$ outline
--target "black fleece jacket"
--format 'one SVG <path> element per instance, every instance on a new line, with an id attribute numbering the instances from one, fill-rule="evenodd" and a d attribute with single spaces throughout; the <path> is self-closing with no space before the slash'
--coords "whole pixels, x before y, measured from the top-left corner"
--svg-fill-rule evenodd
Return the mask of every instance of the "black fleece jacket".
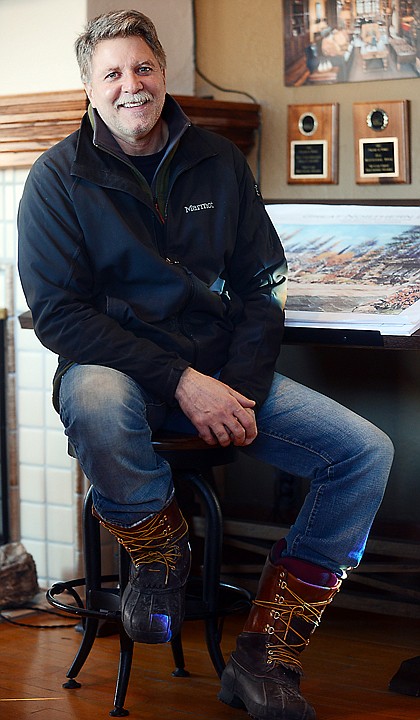
<path id="1" fill-rule="evenodd" d="M 84 116 L 79 130 L 43 154 L 34 164 L 26 183 L 18 215 L 19 245 L 19 269 L 24 292 L 33 315 L 35 331 L 41 342 L 59 356 L 58 378 L 71 363 L 104 365 L 126 373 L 153 395 L 173 406 L 176 387 L 183 370 L 189 365 L 206 374 L 220 373 L 221 380 L 261 404 L 269 391 L 282 336 L 286 281 L 286 265 L 282 245 L 269 219 L 247 163 L 237 147 L 223 137 L 193 126 L 173 98 L 167 96 L 163 113 L 170 132 L 169 146 L 150 187 L 126 156 L 94 110 Z"/>

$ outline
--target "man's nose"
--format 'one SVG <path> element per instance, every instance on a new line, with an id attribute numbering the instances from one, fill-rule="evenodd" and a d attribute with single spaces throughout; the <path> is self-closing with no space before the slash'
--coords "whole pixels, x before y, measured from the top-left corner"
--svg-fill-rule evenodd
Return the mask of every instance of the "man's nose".
<path id="1" fill-rule="evenodd" d="M 128 71 L 123 75 L 122 84 L 122 91 L 134 94 L 137 91 L 143 88 L 142 78 L 134 71 Z"/>

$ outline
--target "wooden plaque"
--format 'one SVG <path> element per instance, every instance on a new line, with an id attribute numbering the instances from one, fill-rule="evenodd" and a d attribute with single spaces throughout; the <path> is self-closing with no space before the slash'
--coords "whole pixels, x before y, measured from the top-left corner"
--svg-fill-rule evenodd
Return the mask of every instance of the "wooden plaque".
<path id="1" fill-rule="evenodd" d="M 288 105 L 288 184 L 335 184 L 338 180 L 337 146 L 338 142 L 338 103 L 330 104 Z"/>
<path id="2" fill-rule="evenodd" d="M 357 184 L 379 184 L 410 183 L 409 139 L 408 134 L 408 101 L 380 101 L 368 103 L 357 103 L 353 105 L 354 142 L 356 165 L 355 172 Z"/>

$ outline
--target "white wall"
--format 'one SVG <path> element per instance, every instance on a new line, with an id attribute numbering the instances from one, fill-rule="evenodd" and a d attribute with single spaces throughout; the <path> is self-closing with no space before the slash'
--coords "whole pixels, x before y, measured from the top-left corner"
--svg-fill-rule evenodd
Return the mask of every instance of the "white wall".
<path id="1" fill-rule="evenodd" d="M 76 36 L 83 28 L 86 17 L 86 0 L 0 0 L 0 65 L 3 69 L 0 85 L 1 96 L 80 88 L 81 84 L 73 47 Z"/>
<path id="2" fill-rule="evenodd" d="M 76 37 L 83 29 L 87 20 L 107 10 L 116 8 L 137 9 L 150 16 L 156 25 L 160 39 L 168 56 L 168 90 L 175 94 L 194 95 L 192 7 L 191 0 L 132 0 L 128 2 L 111 2 L 107 0 L 0 0 L 0 65 L 3 69 L 0 85 L 0 96 L 80 88 L 81 84 L 73 47 Z"/>

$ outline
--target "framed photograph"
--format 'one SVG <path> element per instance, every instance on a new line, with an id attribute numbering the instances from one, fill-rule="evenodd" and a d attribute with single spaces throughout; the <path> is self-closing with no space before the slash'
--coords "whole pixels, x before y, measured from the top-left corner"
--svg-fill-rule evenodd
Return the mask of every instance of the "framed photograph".
<path id="1" fill-rule="evenodd" d="M 410 335 L 420 328 L 420 207 L 408 205 L 385 205 L 294 203 L 278 203 L 274 201 L 265 207 L 284 245 L 289 266 L 288 295 L 286 306 L 286 324 L 290 326 L 366 330 L 375 330 L 384 335 Z"/>
<path id="2" fill-rule="evenodd" d="M 338 104 L 332 104 L 288 105 L 288 184 L 327 184 L 338 183 L 338 162 L 337 158 L 338 142 Z"/>
<path id="3" fill-rule="evenodd" d="M 409 2 L 402 0 L 305 0 L 295 1 L 283 0 L 285 86 L 294 86 L 387 80 L 420 77 L 420 61 L 417 55 L 417 37 L 420 31 L 420 0 Z"/>

